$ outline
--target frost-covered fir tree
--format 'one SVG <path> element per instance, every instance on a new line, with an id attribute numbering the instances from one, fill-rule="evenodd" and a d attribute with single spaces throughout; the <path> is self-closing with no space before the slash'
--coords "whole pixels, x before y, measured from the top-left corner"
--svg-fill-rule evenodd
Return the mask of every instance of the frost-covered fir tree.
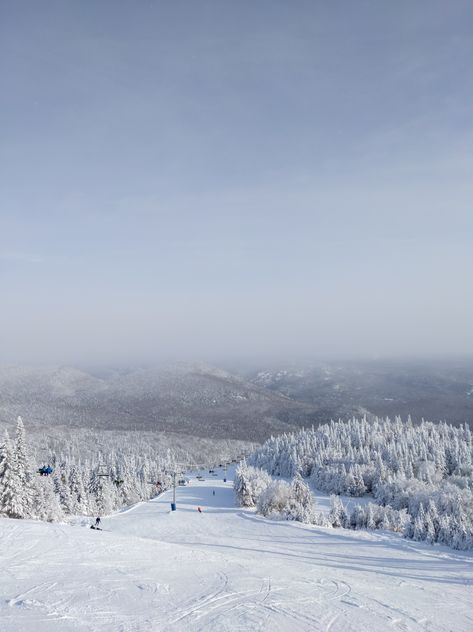
<path id="1" fill-rule="evenodd" d="M 300 474 L 296 474 L 291 484 L 289 503 L 286 512 L 288 518 L 299 522 L 310 523 L 314 522 L 315 512 L 315 499 L 307 484 L 303 480 Z"/>
<path id="2" fill-rule="evenodd" d="M 348 516 L 345 508 L 339 496 L 335 495 L 331 495 L 330 500 L 330 504 L 331 506 L 329 514 L 329 521 L 332 526 L 337 528 L 342 527 L 348 526 Z"/>
<path id="3" fill-rule="evenodd" d="M 237 467 L 235 472 L 233 488 L 240 506 L 245 507 L 250 507 L 254 506 L 255 502 L 253 497 L 248 468 L 245 462 Z"/>
<path id="4" fill-rule="evenodd" d="M 138 500 L 141 498 L 148 500 L 152 497 L 152 486 L 150 476 L 150 470 L 149 465 L 147 460 L 145 459 L 139 471 L 139 477 L 137 481 Z"/>
<path id="5" fill-rule="evenodd" d="M 54 490 L 58 498 L 62 511 L 67 514 L 73 513 L 72 509 L 73 505 L 73 500 L 68 480 L 68 475 L 64 466 L 61 469 L 57 468 L 52 478 Z"/>
<path id="6" fill-rule="evenodd" d="M 41 520 L 49 522 L 57 522 L 63 520 L 64 515 L 59 498 L 55 491 L 54 480 L 50 477 L 38 477 L 36 484 L 37 492 L 37 499 L 35 513 L 35 517 Z"/>
<path id="7" fill-rule="evenodd" d="M 88 511 L 88 501 L 80 469 L 76 466 L 72 466 L 69 476 L 69 485 L 71 504 L 71 513 L 74 515 L 85 515 Z"/>
<path id="8" fill-rule="evenodd" d="M 97 466 L 92 473 L 89 484 L 90 508 L 96 514 L 100 516 L 110 514 L 114 507 L 114 491 L 109 481 L 109 477 L 107 476 L 100 475 L 99 466 Z"/>
<path id="9" fill-rule="evenodd" d="M 116 480 L 120 482 L 116 486 L 119 496 L 122 500 L 123 504 L 127 505 L 137 503 L 142 497 L 142 491 L 140 488 L 138 476 L 138 472 L 134 471 L 134 468 L 129 457 L 125 457 L 121 465 Z M 144 476 L 148 477 L 147 468 L 142 472 Z"/>
<path id="10" fill-rule="evenodd" d="M 288 513 L 287 511 L 290 504 L 291 487 L 286 481 L 278 480 L 274 480 L 269 485 L 258 497 L 256 503 L 257 511 L 264 516 L 275 518 L 284 519 L 288 519 Z"/>
<path id="11" fill-rule="evenodd" d="M 234 480 L 234 488 L 238 501 L 241 506 L 250 507 L 255 506 L 258 498 L 271 482 L 271 477 L 263 470 L 249 466 L 244 462 L 237 467 Z"/>
<path id="12" fill-rule="evenodd" d="M 14 456 L 15 468 L 21 491 L 21 501 L 20 518 L 26 518 L 30 517 L 34 514 L 35 492 L 34 482 L 29 455 L 26 443 L 25 430 L 22 417 L 17 418 Z"/>
<path id="13" fill-rule="evenodd" d="M 350 495 L 359 497 L 364 495 L 366 492 L 366 487 L 363 478 L 361 468 L 359 464 L 355 464 L 351 471 L 353 481 L 347 491 Z"/>
<path id="14" fill-rule="evenodd" d="M 20 518 L 24 517 L 25 509 L 22 497 L 22 488 L 15 457 L 11 442 L 7 431 L 5 431 L 3 442 L 0 447 L 0 514 L 13 518 Z"/>

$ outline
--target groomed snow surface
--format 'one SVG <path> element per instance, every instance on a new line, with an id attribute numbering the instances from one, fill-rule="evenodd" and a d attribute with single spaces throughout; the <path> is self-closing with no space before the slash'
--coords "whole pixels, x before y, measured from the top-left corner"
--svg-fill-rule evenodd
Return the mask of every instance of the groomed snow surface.
<path id="1" fill-rule="evenodd" d="M 235 507 L 232 484 L 207 475 L 207 480 L 199 483 L 194 476 L 189 486 L 177 489 L 178 512 L 170 513 L 171 492 L 104 519 L 102 533 L 81 525 L 70 526 L 0 518 L 0 631 L 5 632 L 43 632 L 87 630 L 108 631 L 204 630 L 209 631 L 356 631 L 413 630 L 473 631 L 473 556 L 447 549 L 409 542 L 393 534 L 316 528 L 294 523 L 272 521 Z"/>

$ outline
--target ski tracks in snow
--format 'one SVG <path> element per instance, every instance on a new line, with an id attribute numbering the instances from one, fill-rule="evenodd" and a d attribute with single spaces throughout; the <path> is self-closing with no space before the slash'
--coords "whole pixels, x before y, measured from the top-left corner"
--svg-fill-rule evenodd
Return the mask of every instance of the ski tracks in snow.
<path id="1" fill-rule="evenodd" d="M 238 610 L 251 610 L 264 604 L 271 592 L 271 582 L 269 578 L 263 579 L 258 588 L 251 588 L 247 590 L 234 590 L 229 585 L 229 577 L 224 573 L 218 573 L 220 580 L 220 585 L 217 589 L 206 595 L 195 599 L 178 613 L 170 622 L 169 630 L 188 629 L 187 626 L 191 626 L 193 630 L 226 629 L 230 620 L 234 621 L 235 617 L 230 615 Z M 240 618 L 237 613 L 236 619 Z"/>
<path id="2" fill-rule="evenodd" d="M 280 582 L 270 578 L 253 578 L 250 583 L 254 585 L 245 589 L 232 588 L 242 582 L 241 578 L 235 577 L 231 579 L 224 573 L 219 573 L 219 585 L 206 594 L 201 594 L 180 608 L 170 622 L 169 630 L 183 630 L 191 628 L 195 630 L 249 630 L 262 630 L 274 626 L 281 629 L 296 629 L 309 632 L 317 630 L 329 632 L 336 629 L 333 626 L 339 615 L 333 612 L 333 602 L 341 600 L 351 592 L 351 587 L 345 582 L 332 579 L 313 581 L 307 580 Z M 327 610 L 331 614 L 327 622 Z M 343 630 L 350 629 L 345 624 Z"/>
<path id="3" fill-rule="evenodd" d="M 331 577 L 323 578 L 289 578 L 253 577 L 245 580 L 246 587 L 241 589 L 242 577 L 220 572 L 210 590 L 202 593 L 181 605 L 164 629 L 175 632 L 191 629 L 203 632 L 227 630 L 291 630 L 296 629 L 302 632 L 358 632 L 362 630 L 396 630 L 400 632 L 410 632 L 424 630 L 434 632 L 444 629 L 425 616 L 418 617 L 400 608 L 394 608 L 387 603 L 374 597 L 369 600 L 353 592 L 350 584 L 345 581 Z"/>

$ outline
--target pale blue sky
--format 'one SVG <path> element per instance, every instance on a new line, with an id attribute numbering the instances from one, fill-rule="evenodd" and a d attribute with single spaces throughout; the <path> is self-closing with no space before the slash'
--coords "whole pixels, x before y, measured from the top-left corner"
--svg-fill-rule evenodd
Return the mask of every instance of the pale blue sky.
<path id="1" fill-rule="evenodd" d="M 239 355 L 277 355 L 473 353 L 473 3 L 469 1 L 330 1 L 99 1 L 15 2 L 0 0 L 0 220 L 1 362 L 141 362 L 165 357 L 210 358 Z"/>

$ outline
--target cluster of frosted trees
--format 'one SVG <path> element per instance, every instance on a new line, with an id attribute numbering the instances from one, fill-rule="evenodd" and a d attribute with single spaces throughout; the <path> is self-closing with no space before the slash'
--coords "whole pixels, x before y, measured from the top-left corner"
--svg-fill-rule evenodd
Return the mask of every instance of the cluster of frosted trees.
<path id="1" fill-rule="evenodd" d="M 315 500 L 309 488 L 300 475 L 296 474 L 291 483 L 279 480 L 274 480 L 263 470 L 248 465 L 243 461 L 236 469 L 234 481 L 234 490 L 238 501 L 241 506 L 250 507 L 256 506 L 258 513 L 271 518 L 291 520 L 302 522 L 319 524 L 322 519 L 315 511 Z"/>
<path id="2" fill-rule="evenodd" d="M 316 510 L 316 500 L 308 485 L 297 472 L 290 483 L 283 480 L 274 479 L 262 469 L 250 466 L 243 461 L 236 470 L 234 482 L 234 490 L 240 506 L 255 507 L 258 513 L 274 519 L 292 520 L 320 526 L 349 528 L 354 529 L 387 529 L 398 532 L 403 532 L 409 523 L 409 518 L 406 510 L 400 511 L 390 507 L 385 507 L 370 503 L 363 506 L 357 505 L 349 515 L 338 495 L 331 495 L 331 507 L 329 513 L 325 514 Z"/>
<path id="3" fill-rule="evenodd" d="M 355 528 L 391 528 L 404 531 L 406 537 L 433 542 L 440 542 L 458 549 L 473 548 L 473 441 L 468 425 L 454 427 L 445 423 L 434 424 L 427 421 L 415 426 L 409 418 L 405 423 L 400 419 L 365 419 L 334 422 L 296 433 L 273 437 L 256 450 L 248 462 L 272 475 L 290 477 L 299 474 L 310 482 L 314 488 L 333 494 L 355 496 L 372 495 L 378 504 L 373 504 L 370 509 L 360 507 L 343 521 L 343 525 Z"/>
<path id="4" fill-rule="evenodd" d="M 39 476 L 38 467 L 46 464 L 34 461 L 26 443 L 23 421 L 18 417 L 13 441 L 6 432 L 0 447 L 0 515 L 15 518 L 29 518 L 50 521 L 60 521 L 68 515 L 105 515 L 118 508 L 142 500 L 146 500 L 157 493 L 157 481 L 163 490 L 170 485 L 170 477 L 165 473 L 174 467 L 171 453 L 160 459 L 138 458 L 134 455 L 123 451 L 116 451 L 107 456 L 106 463 L 101 455 L 83 460 L 70 454 L 65 457 L 51 456 L 49 462 L 54 472 L 48 476 Z"/>

